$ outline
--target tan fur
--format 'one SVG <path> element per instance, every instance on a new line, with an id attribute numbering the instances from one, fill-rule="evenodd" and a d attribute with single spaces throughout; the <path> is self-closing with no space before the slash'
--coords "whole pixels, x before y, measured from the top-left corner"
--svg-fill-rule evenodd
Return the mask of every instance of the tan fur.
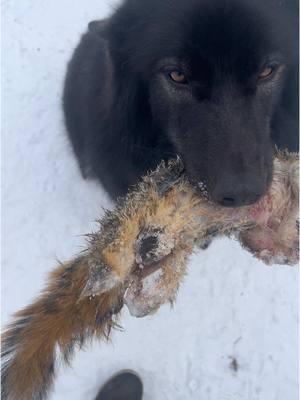
<path id="1" fill-rule="evenodd" d="M 267 195 L 257 205 L 235 209 L 225 209 L 211 203 L 186 180 L 181 162 L 177 160 L 170 162 L 167 166 L 163 164 L 155 171 L 144 178 L 140 185 L 118 204 L 115 210 L 106 213 L 98 232 L 89 236 L 89 246 L 81 257 L 60 266 L 52 272 L 48 285 L 35 302 L 16 314 L 15 319 L 5 332 L 2 339 L 3 360 L 2 375 L 2 400 L 40 400 L 45 399 L 55 376 L 56 353 L 59 348 L 63 359 L 68 363 L 75 345 L 81 347 L 87 338 L 94 336 L 107 338 L 124 303 L 128 306 L 131 314 L 140 317 L 156 311 L 164 302 L 173 302 L 180 283 L 185 275 L 188 258 L 197 244 L 218 234 L 238 234 L 241 241 L 253 254 L 266 262 L 279 261 L 292 264 L 298 261 L 298 236 L 296 222 L 298 215 L 298 156 L 281 154 L 275 162 L 273 183 Z"/>
<path id="2" fill-rule="evenodd" d="M 4 353 L 4 364 L 2 370 L 2 398 L 12 400 L 41 399 L 45 397 L 54 377 L 55 365 L 55 351 L 57 344 L 60 348 L 63 361 L 68 362 L 74 347 L 82 345 L 87 335 L 94 335 L 100 337 L 108 337 L 111 329 L 115 323 L 113 316 L 118 313 L 123 303 L 118 287 L 108 293 L 104 293 L 100 298 L 88 298 L 80 299 L 81 293 L 86 283 L 88 272 L 86 260 L 83 256 L 73 262 L 62 265 L 52 272 L 47 288 L 35 302 L 16 314 L 14 323 L 10 325 L 2 338 L 2 349 Z"/>

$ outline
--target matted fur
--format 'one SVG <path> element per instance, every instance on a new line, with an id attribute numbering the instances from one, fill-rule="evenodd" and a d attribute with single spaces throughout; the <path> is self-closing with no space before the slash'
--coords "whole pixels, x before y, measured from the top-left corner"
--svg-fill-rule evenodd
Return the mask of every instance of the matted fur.
<path id="1" fill-rule="evenodd" d="M 132 315 L 140 317 L 156 311 L 162 303 L 174 301 L 177 290 L 185 274 L 188 258 L 198 244 L 219 234 L 235 234 L 255 256 L 269 263 L 276 262 L 295 264 L 298 260 L 298 173 L 298 156 L 293 154 L 280 154 L 275 161 L 273 182 L 266 196 L 253 206 L 232 209 L 217 206 L 206 199 L 205 190 L 202 194 L 187 181 L 181 160 L 177 159 L 166 164 L 162 163 L 156 170 L 145 177 L 137 187 L 100 221 L 101 227 L 98 233 L 88 235 L 90 245 L 81 256 L 67 263 L 59 265 L 51 274 L 49 282 L 36 301 L 16 314 L 15 318 L 2 337 L 2 400 L 41 400 L 46 398 L 55 377 L 55 365 L 60 352 L 63 360 L 68 364 L 75 346 L 81 347 L 90 337 L 108 338 L 111 330 L 116 325 L 119 312 L 126 303 Z M 256 239 L 258 234 L 269 238 L 264 249 Z"/>

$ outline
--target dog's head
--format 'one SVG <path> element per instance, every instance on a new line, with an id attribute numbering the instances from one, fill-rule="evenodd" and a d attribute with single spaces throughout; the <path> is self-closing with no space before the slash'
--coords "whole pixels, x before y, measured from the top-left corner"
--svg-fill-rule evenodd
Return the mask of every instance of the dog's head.
<path id="1" fill-rule="evenodd" d="M 143 88 L 138 98 L 143 104 L 143 113 L 147 106 L 154 125 L 158 127 L 161 135 L 165 135 L 173 146 L 175 152 L 182 157 L 189 177 L 195 184 L 206 187 L 211 199 L 226 206 L 236 206 L 253 203 L 266 191 L 272 175 L 273 144 L 271 138 L 272 119 L 276 110 L 289 66 L 290 52 L 289 26 L 284 25 L 285 20 L 276 10 L 276 0 L 269 2 L 270 7 L 245 0 L 172 0 L 128 0 L 111 19 L 109 30 L 110 47 L 117 76 L 130 85 Z"/>

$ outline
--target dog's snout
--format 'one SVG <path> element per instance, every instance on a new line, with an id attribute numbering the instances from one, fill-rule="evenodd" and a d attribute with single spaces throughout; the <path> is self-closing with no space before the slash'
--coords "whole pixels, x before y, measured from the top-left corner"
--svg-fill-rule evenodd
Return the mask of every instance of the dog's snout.
<path id="1" fill-rule="evenodd" d="M 216 185 L 212 193 L 212 200 L 221 205 L 225 207 L 237 207 L 241 206 L 250 205 L 258 201 L 261 196 L 263 195 L 266 190 L 266 186 L 263 180 L 256 180 L 251 182 L 251 180 L 246 178 L 237 180 L 232 176 L 229 183 L 227 179 L 221 179 Z"/>

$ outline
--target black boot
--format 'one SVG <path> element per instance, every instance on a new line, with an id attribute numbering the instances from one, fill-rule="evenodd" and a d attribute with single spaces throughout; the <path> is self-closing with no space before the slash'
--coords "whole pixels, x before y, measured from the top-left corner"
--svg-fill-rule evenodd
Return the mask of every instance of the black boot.
<path id="1" fill-rule="evenodd" d="M 143 385 L 141 379 L 134 372 L 126 370 L 118 373 L 108 380 L 100 390 L 95 400 L 142 400 L 143 390 Z"/>

